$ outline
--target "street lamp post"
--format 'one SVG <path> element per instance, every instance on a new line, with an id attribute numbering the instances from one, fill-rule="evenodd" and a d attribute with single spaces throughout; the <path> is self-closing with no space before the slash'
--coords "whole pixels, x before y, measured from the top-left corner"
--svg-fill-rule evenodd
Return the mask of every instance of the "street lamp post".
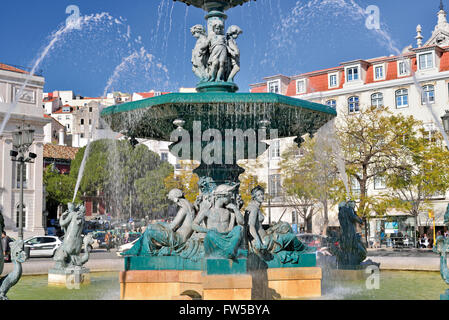
<path id="1" fill-rule="evenodd" d="M 270 181 L 270 153 L 271 151 L 269 147 L 267 157 L 267 185 L 268 191 L 267 189 L 268 199 L 268 222 L 270 226 L 271 224 L 271 200 Z M 264 119 L 259 121 L 260 128 L 263 130 L 267 130 L 271 123 L 269 120 Z"/>
<path id="2" fill-rule="evenodd" d="M 15 149 L 10 151 L 11 160 L 18 163 L 20 190 L 19 218 L 19 225 L 18 236 L 19 240 L 23 240 L 23 175 L 23 171 L 25 167 L 25 163 L 33 163 L 33 161 L 37 156 L 36 154 L 29 152 L 27 158 L 25 155 L 28 151 L 29 147 L 32 145 L 33 141 L 34 130 L 30 128 L 29 125 L 27 129 L 23 125 L 13 132 L 13 148 Z"/>

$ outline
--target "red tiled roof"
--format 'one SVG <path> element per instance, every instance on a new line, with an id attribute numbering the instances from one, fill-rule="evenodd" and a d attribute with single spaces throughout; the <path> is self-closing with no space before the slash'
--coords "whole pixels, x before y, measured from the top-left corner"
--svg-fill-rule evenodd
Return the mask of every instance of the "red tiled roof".
<path id="1" fill-rule="evenodd" d="M 43 157 L 46 158 L 59 159 L 74 160 L 79 148 L 49 144 L 44 144 L 43 153 Z"/>
<path id="2" fill-rule="evenodd" d="M 24 74 L 28 74 L 30 73 L 24 70 L 19 69 L 15 67 L 11 66 L 1 63 L 0 64 L 0 70 L 3 70 L 15 72 Z"/>
<path id="3" fill-rule="evenodd" d="M 151 98 L 155 96 L 155 92 L 143 92 L 139 93 L 135 93 L 141 96 L 145 99 L 147 98 Z M 161 95 L 169 94 L 171 92 L 161 92 Z"/>

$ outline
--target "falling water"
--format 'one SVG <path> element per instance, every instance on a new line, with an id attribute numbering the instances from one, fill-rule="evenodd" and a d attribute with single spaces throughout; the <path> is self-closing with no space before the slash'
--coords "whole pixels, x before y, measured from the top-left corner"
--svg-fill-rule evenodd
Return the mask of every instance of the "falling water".
<path id="1" fill-rule="evenodd" d="M 49 43 L 41 52 L 35 61 L 31 70 L 30 74 L 20 88 L 18 93 L 11 104 L 0 127 L 0 134 L 1 136 L 9 119 L 13 110 L 16 108 L 18 99 L 22 95 L 23 91 L 41 63 L 58 42 L 64 37 L 64 35 L 68 34 L 74 30 L 79 30 L 91 24 L 89 23 L 97 23 L 104 19 L 113 20 L 109 13 L 103 12 L 103 13 L 80 17 L 77 21 L 75 21 L 66 24 L 62 27 L 52 34 L 51 39 Z M 114 23 L 121 23 L 116 18 Z"/>

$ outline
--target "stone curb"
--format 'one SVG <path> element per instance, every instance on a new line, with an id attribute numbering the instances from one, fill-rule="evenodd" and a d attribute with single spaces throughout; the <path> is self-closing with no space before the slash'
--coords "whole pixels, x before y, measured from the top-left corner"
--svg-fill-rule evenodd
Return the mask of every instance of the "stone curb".
<path id="1" fill-rule="evenodd" d="M 124 263 L 123 259 L 93 259 L 95 260 L 88 261 L 85 266 L 90 269 L 91 272 L 117 272 L 124 271 Z M 48 274 L 48 270 L 54 266 L 54 261 L 32 261 L 29 260 L 22 264 L 23 271 L 22 275 L 44 275 Z M 5 263 L 3 272 L 2 276 L 7 274 L 12 271 L 14 265 L 11 263 Z"/>
<path id="2" fill-rule="evenodd" d="M 389 270 L 412 271 L 440 271 L 440 257 L 402 257 L 370 256 L 366 257 L 375 262 L 380 263 L 380 270 Z"/>

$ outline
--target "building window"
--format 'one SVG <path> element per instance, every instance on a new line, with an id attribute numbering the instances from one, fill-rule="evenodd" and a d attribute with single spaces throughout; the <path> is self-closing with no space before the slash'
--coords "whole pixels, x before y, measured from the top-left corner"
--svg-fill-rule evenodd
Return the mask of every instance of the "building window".
<path id="1" fill-rule="evenodd" d="M 274 175 L 269 175 L 269 193 L 271 197 L 278 197 L 282 195 L 281 179 L 281 175 L 279 174 L 272 174 Z"/>
<path id="2" fill-rule="evenodd" d="M 359 97 L 355 96 L 348 98 L 348 109 L 349 113 L 355 113 L 360 111 L 359 106 Z"/>
<path id="3" fill-rule="evenodd" d="M 89 107 L 89 112 L 92 112 L 93 108 L 91 107 Z"/>
<path id="4" fill-rule="evenodd" d="M 20 167 L 22 167 L 23 181 L 23 188 L 26 189 L 27 189 L 27 167 L 25 163 L 23 166 L 21 166 L 16 163 L 13 165 L 13 169 L 15 173 L 15 178 L 16 182 L 15 186 L 18 190 L 20 187 Z"/>
<path id="5" fill-rule="evenodd" d="M 422 100 L 422 104 L 430 103 L 434 103 L 435 101 L 435 95 L 434 86 L 432 85 L 425 85 L 424 87 L 423 85 Z"/>
<path id="6" fill-rule="evenodd" d="M 373 106 L 380 107 L 384 105 L 383 100 L 383 94 L 381 93 L 376 93 L 371 96 L 371 105 Z"/>
<path id="7" fill-rule="evenodd" d="M 168 162 L 168 153 L 164 152 L 162 152 L 161 155 L 161 161 L 164 162 Z"/>
<path id="8" fill-rule="evenodd" d="M 269 147 L 270 151 L 270 158 L 279 158 L 280 156 L 280 141 L 278 140 L 273 140 Z"/>
<path id="9" fill-rule="evenodd" d="M 90 126 L 92 123 L 92 119 L 88 119 L 90 120 L 88 121 Z"/>
<path id="10" fill-rule="evenodd" d="M 405 61 L 398 61 L 398 72 L 399 76 L 409 75 L 409 64 L 408 62 L 404 60 Z"/>
<path id="11" fill-rule="evenodd" d="M 19 228 L 20 214 L 20 203 L 16 208 L 16 227 Z M 23 228 L 27 229 L 26 228 L 26 207 L 27 206 L 23 205 L 23 209 L 22 224 Z"/>
<path id="12" fill-rule="evenodd" d="M 80 122 L 81 125 L 84 125 L 84 119 L 81 119 Z"/>
<path id="13" fill-rule="evenodd" d="M 381 66 L 377 66 L 374 68 L 375 74 L 375 80 L 383 80 L 384 78 L 384 68 L 381 64 Z"/>
<path id="14" fill-rule="evenodd" d="M 297 94 L 306 93 L 306 80 L 304 79 L 302 80 L 297 80 L 296 84 L 297 86 Z"/>
<path id="15" fill-rule="evenodd" d="M 80 133 L 80 138 L 84 138 L 84 133 Z"/>
<path id="16" fill-rule="evenodd" d="M 395 94 L 396 98 L 396 108 L 403 108 L 408 107 L 408 90 L 406 89 L 399 89 L 401 90 L 397 90 Z"/>
<path id="17" fill-rule="evenodd" d="M 378 190 L 380 189 L 384 189 L 386 188 L 386 184 L 385 177 L 381 176 L 375 176 L 374 179 L 374 189 Z"/>
<path id="18" fill-rule="evenodd" d="M 70 124 L 66 124 L 67 131 L 68 130 L 70 129 Z"/>
<path id="19" fill-rule="evenodd" d="M 93 200 L 92 203 L 92 212 L 93 214 L 97 214 L 98 212 L 98 202 L 97 200 Z"/>
<path id="20" fill-rule="evenodd" d="M 336 100 L 330 99 L 332 100 L 328 100 L 326 103 L 326 105 L 332 107 L 334 109 L 336 109 Z"/>
<path id="21" fill-rule="evenodd" d="M 419 55 L 419 69 L 422 70 L 429 69 L 434 67 L 433 58 L 433 53 L 431 52 L 429 53 L 427 53 Z"/>
<path id="22" fill-rule="evenodd" d="M 268 83 L 268 90 L 270 93 L 274 93 L 279 94 L 280 92 L 280 81 L 272 81 Z"/>
<path id="23" fill-rule="evenodd" d="M 62 116 L 58 116 L 58 119 L 59 121 L 62 120 Z"/>
<path id="24" fill-rule="evenodd" d="M 353 193 L 358 194 L 359 194 L 361 189 L 359 181 L 353 176 L 351 176 L 351 188 Z"/>
<path id="25" fill-rule="evenodd" d="M 65 119 L 68 120 L 70 120 L 70 116 L 66 115 Z"/>
<path id="26" fill-rule="evenodd" d="M 329 88 L 333 88 L 338 86 L 338 74 L 330 74 L 329 77 Z"/>
<path id="27" fill-rule="evenodd" d="M 348 82 L 353 81 L 359 80 L 359 68 L 357 67 L 350 67 L 352 68 L 348 68 L 346 72 L 347 72 L 347 80 Z"/>

